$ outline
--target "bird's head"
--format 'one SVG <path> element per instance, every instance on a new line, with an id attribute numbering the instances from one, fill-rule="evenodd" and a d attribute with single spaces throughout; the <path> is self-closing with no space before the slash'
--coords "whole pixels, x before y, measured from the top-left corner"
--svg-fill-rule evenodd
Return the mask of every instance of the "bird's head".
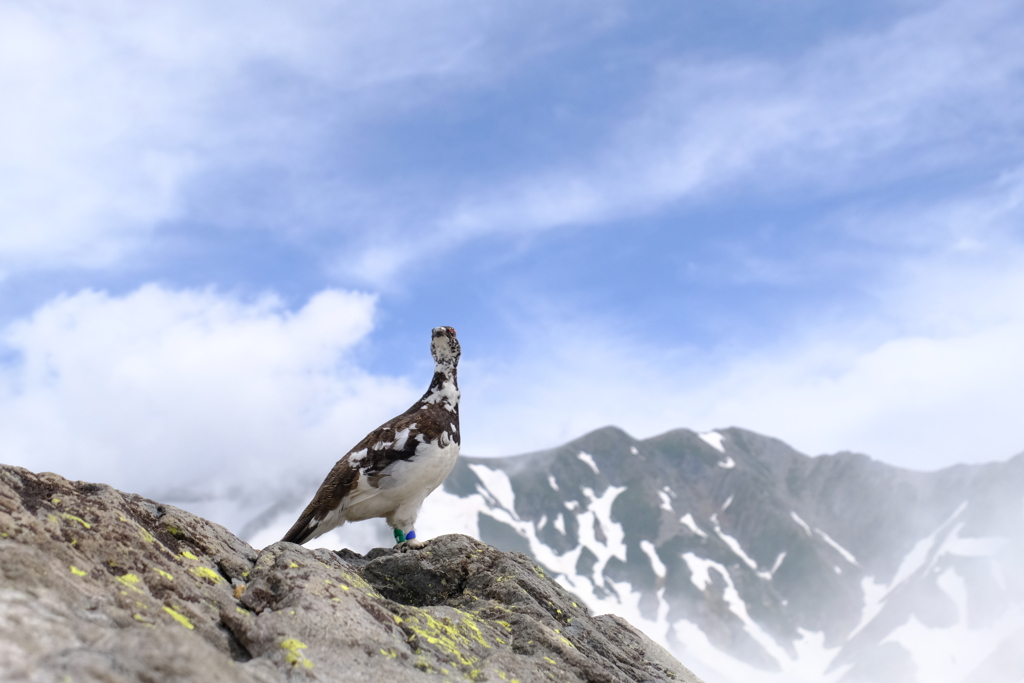
<path id="1" fill-rule="evenodd" d="M 460 342 L 456 339 L 456 333 L 454 327 L 442 326 L 432 329 L 431 352 L 437 366 L 444 368 L 456 368 L 461 354 Z"/>

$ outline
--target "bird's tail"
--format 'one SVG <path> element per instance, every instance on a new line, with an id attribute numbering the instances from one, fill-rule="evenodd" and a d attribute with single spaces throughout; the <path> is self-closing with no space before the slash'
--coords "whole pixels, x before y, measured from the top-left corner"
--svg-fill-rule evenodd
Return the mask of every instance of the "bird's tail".
<path id="1" fill-rule="evenodd" d="M 330 528 L 321 528 L 322 524 L 322 520 L 315 519 L 311 511 L 302 515 L 288 531 L 281 540 L 287 542 L 299 544 L 303 544 L 325 533 Z"/>

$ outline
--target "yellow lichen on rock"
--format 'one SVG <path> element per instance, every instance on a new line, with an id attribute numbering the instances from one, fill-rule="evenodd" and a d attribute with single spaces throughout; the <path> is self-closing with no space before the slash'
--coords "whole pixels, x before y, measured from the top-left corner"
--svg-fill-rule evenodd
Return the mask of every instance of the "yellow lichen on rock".
<path id="1" fill-rule="evenodd" d="M 359 574 L 347 572 L 343 572 L 342 575 L 349 585 L 370 595 L 379 596 L 379 594 L 375 588 L 361 576 Z"/>
<path id="2" fill-rule="evenodd" d="M 76 522 L 80 523 L 85 529 L 91 529 L 92 525 L 81 518 L 77 516 L 66 513 L 62 513 L 61 516 L 66 519 Z"/>
<path id="3" fill-rule="evenodd" d="M 286 660 L 288 664 L 295 666 L 300 664 L 307 669 L 312 669 L 314 665 L 312 661 L 306 658 L 300 651 L 309 647 L 297 639 L 291 638 L 283 641 L 280 647 L 287 651 Z"/>
<path id="4" fill-rule="evenodd" d="M 142 592 L 135 584 L 139 583 L 140 581 L 139 577 L 134 574 L 130 573 L 119 577 L 117 577 L 117 581 L 137 592 Z"/>
<path id="5" fill-rule="evenodd" d="M 225 579 L 217 572 L 207 567 L 193 567 L 190 571 L 196 575 L 207 579 L 215 584 L 225 583 Z"/>
<path id="6" fill-rule="evenodd" d="M 190 630 L 194 630 L 194 626 L 189 619 L 171 607 L 165 606 L 163 608 L 169 615 L 188 629 Z"/>
<path id="7" fill-rule="evenodd" d="M 480 662 L 478 658 L 463 652 L 464 648 L 471 648 L 475 642 L 490 649 L 473 617 L 467 613 L 457 610 L 460 617 L 455 623 L 450 617 L 436 618 L 425 610 L 419 610 L 416 614 L 407 616 L 402 620 L 403 628 L 413 632 L 409 643 L 415 646 L 418 639 L 438 648 L 446 655 L 455 659 L 451 663 L 470 666 Z"/>
<path id="8" fill-rule="evenodd" d="M 148 618 L 139 613 L 133 614 L 133 618 L 137 621 L 148 627 L 155 627 Z"/>

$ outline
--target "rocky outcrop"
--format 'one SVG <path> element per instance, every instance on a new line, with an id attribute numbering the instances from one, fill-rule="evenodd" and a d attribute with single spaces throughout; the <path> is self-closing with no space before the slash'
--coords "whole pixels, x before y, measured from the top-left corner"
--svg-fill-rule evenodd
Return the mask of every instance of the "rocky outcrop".
<path id="1" fill-rule="evenodd" d="M 442 536 L 418 551 L 375 550 L 364 556 L 277 543 L 258 552 L 221 527 L 179 509 L 100 485 L 0 465 L 0 678 L 6 681 L 257 681 L 309 680 L 332 681 L 589 681 L 700 681 L 666 652 L 619 617 L 593 616 L 524 554 L 500 551 L 463 535 Z"/>

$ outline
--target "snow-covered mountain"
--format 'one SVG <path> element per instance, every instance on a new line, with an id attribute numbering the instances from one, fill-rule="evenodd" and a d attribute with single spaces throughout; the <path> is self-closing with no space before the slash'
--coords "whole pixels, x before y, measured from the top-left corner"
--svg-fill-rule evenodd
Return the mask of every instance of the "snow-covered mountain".
<path id="1" fill-rule="evenodd" d="M 596 611 L 618 613 L 664 644 L 708 683 L 808 682 L 937 683 L 1024 681 L 1024 454 L 1002 463 L 954 467 L 931 473 L 904 471 L 853 453 L 808 458 L 779 441 L 736 428 L 701 434 L 682 429 L 639 441 L 610 426 L 552 450 L 498 459 L 462 458 L 447 482 L 428 499 L 417 527 L 421 537 L 454 532 L 468 533 L 500 548 L 527 553 Z M 318 479 L 269 504 L 239 495 L 178 504 L 231 525 L 256 547 L 279 539 L 315 489 Z M 374 520 L 346 527 L 318 540 L 326 547 L 347 546 L 359 551 L 393 542 L 384 521 Z"/>

